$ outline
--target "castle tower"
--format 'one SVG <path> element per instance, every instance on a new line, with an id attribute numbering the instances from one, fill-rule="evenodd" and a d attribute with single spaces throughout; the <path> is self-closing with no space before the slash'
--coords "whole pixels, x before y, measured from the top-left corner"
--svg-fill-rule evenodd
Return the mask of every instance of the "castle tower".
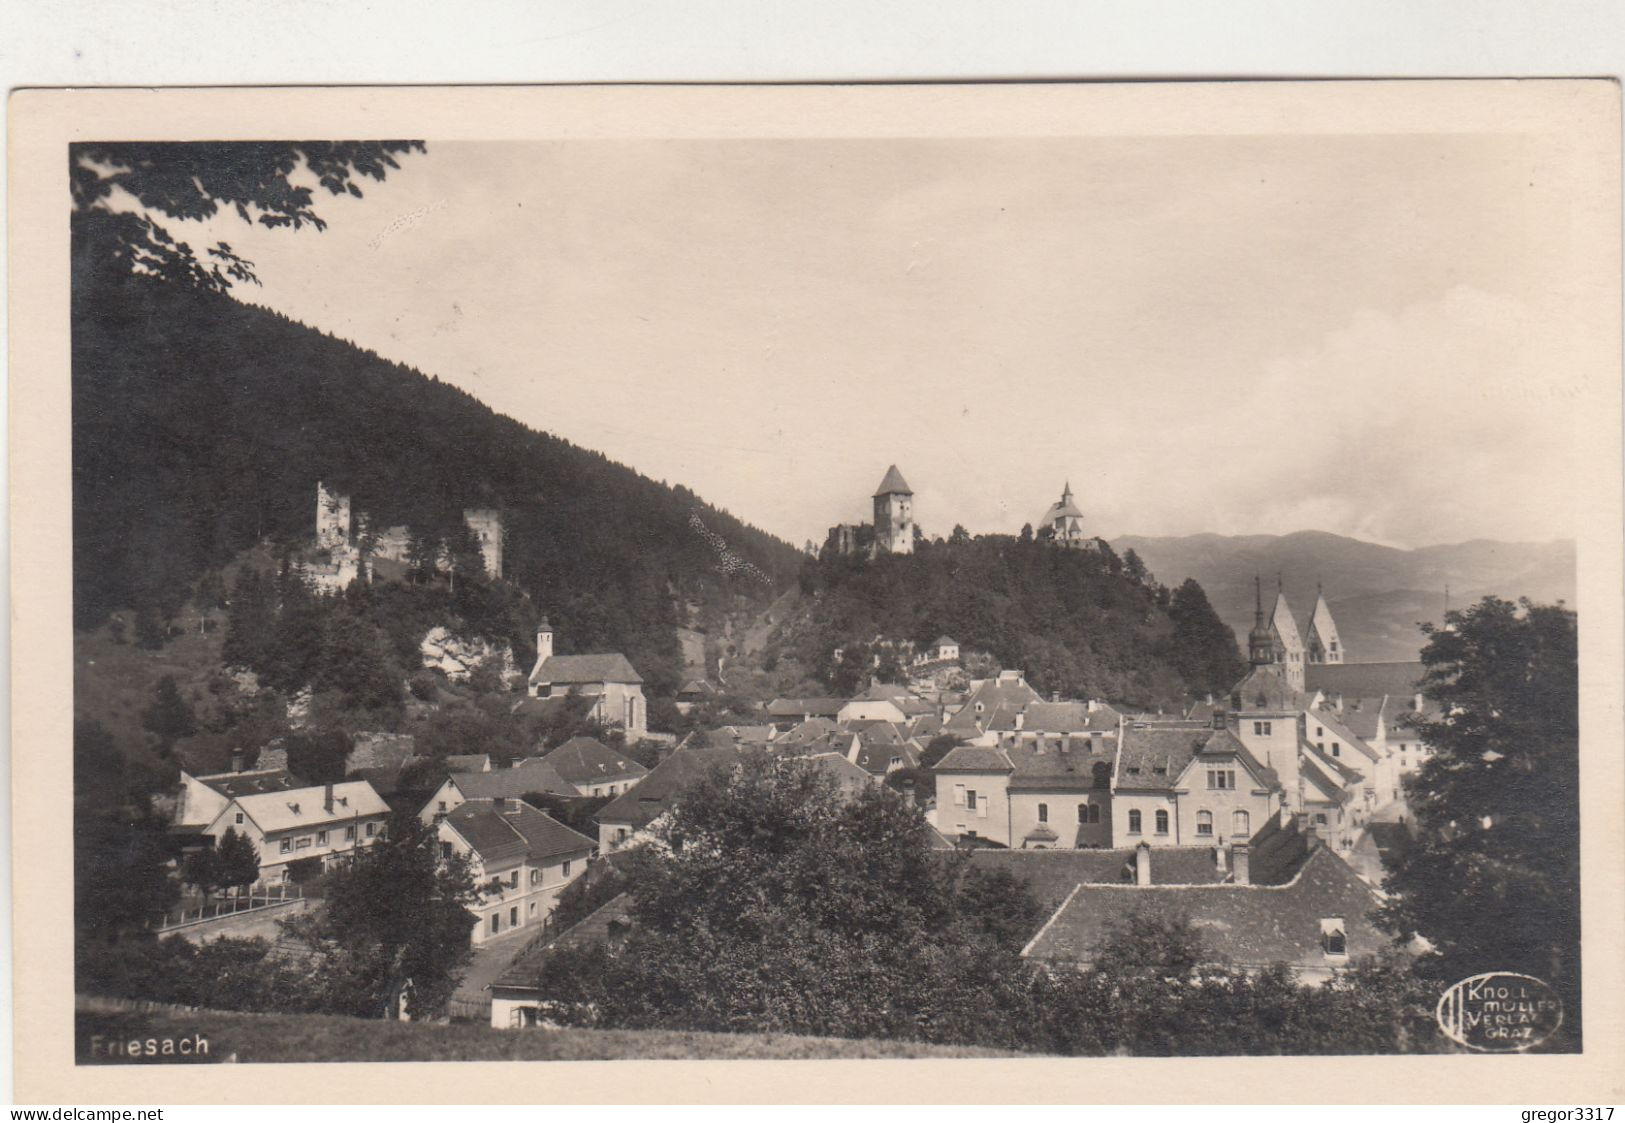
<path id="1" fill-rule="evenodd" d="M 500 512 L 490 509 L 465 509 L 463 513 L 465 523 L 477 538 L 483 558 L 487 576 L 493 580 L 500 579 L 503 575 L 502 541 L 503 537 Z"/>
<path id="2" fill-rule="evenodd" d="M 347 546 L 349 542 L 351 525 L 350 496 L 328 491 L 322 482 L 318 480 L 316 511 L 316 542 L 319 548 L 330 550 Z"/>
<path id="3" fill-rule="evenodd" d="M 875 543 L 877 551 L 907 554 L 912 552 L 914 528 L 912 516 L 912 492 L 894 463 L 889 469 L 873 497 L 874 511 Z"/>

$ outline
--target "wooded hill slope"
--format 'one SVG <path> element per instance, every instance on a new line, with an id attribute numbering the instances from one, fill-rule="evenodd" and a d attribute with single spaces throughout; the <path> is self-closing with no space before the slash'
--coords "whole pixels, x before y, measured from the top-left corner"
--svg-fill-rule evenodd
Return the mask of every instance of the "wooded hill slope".
<path id="1" fill-rule="evenodd" d="M 290 545 L 312 538 L 316 481 L 345 492 L 380 527 L 404 524 L 430 536 L 458 534 L 464 507 L 498 508 L 507 528 L 505 575 L 552 619 L 562 651 L 623 650 L 657 688 L 673 688 L 682 668 L 675 632 L 681 605 L 698 605 L 702 615 L 763 603 L 797 570 L 795 549 L 702 501 L 689 490 L 651 480 L 598 454 L 500 415 L 452 386 L 274 313 L 221 296 L 139 277 L 110 281 L 79 276 L 73 305 L 74 578 L 76 626 L 93 627 L 118 608 L 172 615 L 186 601 L 199 577 L 264 539 Z M 518 636 L 521 661 L 530 655 L 529 642 Z"/>
<path id="2" fill-rule="evenodd" d="M 1029 537 L 989 535 L 972 538 L 960 532 L 948 541 L 920 541 L 912 555 L 884 555 L 872 561 L 855 558 L 808 559 L 801 576 L 802 596 L 796 615 L 782 625 L 774 645 L 813 669 L 833 687 L 846 686 L 851 668 L 833 664 L 830 652 L 881 637 L 912 640 L 923 648 L 944 632 L 968 651 L 988 652 L 1004 667 L 1023 669 L 1034 688 L 1071 697 L 1102 698 L 1136 707 L 1168 705 L 1230 687 L 1245 670 L 1234 633 L 1217 618 L 1200 586 L 1191 580 L 1172 590 L 1158 583 L 1131 554 L 1121 558 L 1102 542 L 1096 550 L 1063 549 Z"/>

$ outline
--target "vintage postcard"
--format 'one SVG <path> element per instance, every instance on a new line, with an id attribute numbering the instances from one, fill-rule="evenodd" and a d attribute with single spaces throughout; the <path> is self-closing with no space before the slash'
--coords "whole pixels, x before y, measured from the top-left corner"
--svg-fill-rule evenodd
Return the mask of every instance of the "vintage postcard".
<path id="1" fill-rule="evenodd" d="M 1604 81 L 1061 85 L 28 91 L 9 103 L 17 1090 L 23 1101 L 224 1102 L 250 1082 L 269 1102 L 810 1101 L 1609 1101 L 1625 1096 L 1622 1037 L 1620 90 Z"/>

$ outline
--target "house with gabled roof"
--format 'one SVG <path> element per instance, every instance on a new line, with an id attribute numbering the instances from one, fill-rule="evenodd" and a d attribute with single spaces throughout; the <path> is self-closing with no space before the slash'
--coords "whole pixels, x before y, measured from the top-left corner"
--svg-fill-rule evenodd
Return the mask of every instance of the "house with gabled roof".
<path id="1" fill-rule="evenodd" d="M 1124 721 L 1113 772 L 1112 846 L 1216 846 L 1230 840 L 1246 840 L 1283 807 L 1285 793 L 1279 773 L 1261 761 L 1229 728 L 1217 729 L 1210 723 Z"/>
<path id="2" fill-rule="evenodd" d="M 554 633 L 545 617 L 537 628 L 537 659 L 528 679 L 529 696 L 540 699 L 579 696 L 591 699 L 590 715 L 597 721 L 621 727 L 629 739 L 636 740 L 647 734 L 647 705 L 643 690 L 643 680 L 622 653 L 556 655 L 553 650 Z"/>
<path id="3" fill-rule="evenodd" d="M 542 758 L 583 795 L 595 797 L 620 795 L 647 775 L 650 770 L 637 761 L 591 737 L 579 736 L 567 740 Z"/>
<path id="4" fill-rule="evenodd" d="M 176 829 L 196 834 L 213 822 L 230 802 L 239 796 L 299 789 L 305 786 L 284 767 L 250 769 L 236 769 L 228 772 L 194 776 L 183 768 L 180 773 L 180 785 L 172 821 Z"/>
<path id="5" fill-rule="evenodd" d="M 739 760 L 740 748 L 728 738 L 700 743 L 692 739 L 671 753 L 629 790 L 620 795 L 598 812 L 600 853 L 606 854 L 633 841 L 655 821 L 674 807 L 686 789 L 713 768 L 724 767 Z"/>
<path id="6" fill-rule="evenodd" d="M 594 841 L 517 798 L 500 798 L 467 800 L 437 820 L 436 829 L 442 861 L 458 855 L 467 861 L 479 896 L 471 909 L 475 921 L 471 941 L 477 946 L 506 933 L 540 926 L 552 912 L 562 889 L 583 873 L 594 850 Z"/>
<path id="7" fill-rule="evenodd" d="M 1281 962 L 1293 968 L 1301 984 L 1322 985 L 1358 957 L 1377 953 L 1391 942 L 1372 919 L 1379 902 L 1373 890 L 1331 848 L 1312 844 L 1310 852 L 1290 880 L 1278 885 L 1255 884 L 1247 874 L 1246 846 L 1235 848 L 1241 860 L 1229 880 L 1214 884 L 1161 885 L 1147 879 L 1128 883 L 1079 883 L 1021 952 L 1023 957 L 1059 970 L 1088 968 L 1116 925 L 1133 913 L 1188 920 L 1201 936 L 1210 961 L 1255 973 Z M 1147 845 L 1138 852 L 1150 861 L 1152 849 Z"/>
<path id="8" fill-rule="evenodd" d="M 274 883 L 289 880 L 292 862 L 311 859 L 325 866 L 349 857 L 358 848 L 383 840 L 390 807 L 366 780 L 354 780 L 331 784 L 235 794 L 201 832 L 217 844 L 228 829 L 248 838 L 260 856 L 260 882 Z"/>
<path id="9" fill-rule="evenodd" d="M 580 790 L 564 778 L 553 765 L 543 758 L 528 758 L 509 768 L 499 768 L 484 772 L 451 773 L 429 798 L 418 812 L 418 817 L 426 824 L 432 824 L 465 802 L 478 799 L 520 799 L 532 793 L 553 795 L 568 798 L 581 796 Z"/>
<path id="10" fill-rule="evenodd" d="M 634 925 L 632 896 L 623 892 L 615 896 L 578 922 L 552 938 L 540 937 L 518 955 L 491 985 L 491 1027 L 499 1029 L 530 1028 L 549 1023 L 550 1003 L 544 990 L 538 985 L 543 965 L 549 955 L 560 949 L 598 946 L 613 949 L 625 940 Z"/>
<path id="11" fill-rule="evenodd" d="M 944 723 L 943 731 L 969 740 L 980 738 L 988 729 L 996 714 L 1001 708 L 1013 713 L 1024 711 L 1029 704 L 1044 700 L 1027 682 L 1020 671 L 1005 671 L 995 678 L 974 681 L 962 706 Z"/>

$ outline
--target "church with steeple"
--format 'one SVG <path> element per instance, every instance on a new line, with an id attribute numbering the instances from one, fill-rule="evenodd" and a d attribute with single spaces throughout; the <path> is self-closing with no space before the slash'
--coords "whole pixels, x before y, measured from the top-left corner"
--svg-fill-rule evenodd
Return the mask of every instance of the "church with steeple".
<path id="1" fill-rule="evenodd" d="M 1055 544 L 1070 548 L 1084 548 L 1092 542 L 1084 533 L 1082 511 L 1077 507 L 1069 481 L 1065 485 L 1061 498 L 1046 511 L 1039 524 L 1039 534 Z"/>

